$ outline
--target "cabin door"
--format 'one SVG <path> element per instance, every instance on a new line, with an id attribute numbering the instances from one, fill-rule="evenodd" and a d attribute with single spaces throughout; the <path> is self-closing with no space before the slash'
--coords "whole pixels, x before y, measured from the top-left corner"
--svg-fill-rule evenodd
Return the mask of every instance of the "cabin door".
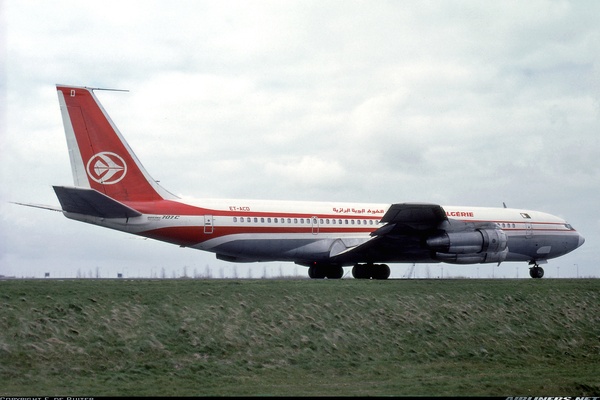
<path id="1" fill-rule="evenodd" d="M 204 215 L 204 233 L 207 234 L 212 234 L 214 230 L 213 220 L 213 216 L 211 215 Z"/>
<path id="2" fill-rule="evenodd" d="M 315 216 L 313 216 L 312 218 L 311 216 L 312 233 L 313 235 L 317 235 L 319 232 L 319 221 L 317 217 Z"/>

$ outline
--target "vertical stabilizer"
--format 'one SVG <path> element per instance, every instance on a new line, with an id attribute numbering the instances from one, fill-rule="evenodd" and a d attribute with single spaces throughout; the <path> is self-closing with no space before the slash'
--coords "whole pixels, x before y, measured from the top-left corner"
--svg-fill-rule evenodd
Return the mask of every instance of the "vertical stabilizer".
<path id="1" fill-rule="evenodd" d="M 75 186 L 95 189 L 118 201 L 155 201 L 163 199 L 172 199 L 176 197 L 161 187 L 150 177 L 99 102 L 92 88 L 57 85 L 57 90 L 70 158 Z"/>

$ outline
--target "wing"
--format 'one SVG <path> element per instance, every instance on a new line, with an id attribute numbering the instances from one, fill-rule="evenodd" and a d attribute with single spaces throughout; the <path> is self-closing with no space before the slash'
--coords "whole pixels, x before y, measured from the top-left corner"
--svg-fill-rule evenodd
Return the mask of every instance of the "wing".
<path id="1" fill-rule="evenodd" d="M 417 261 L 430 257 L 430 251 L 423 246 L 423 242 L 431 233 L 436 231 L 441 224 L 447 220 L 446 214 L 441 205 L 421 203 L 403 203 L 401 204 L 393 204 L 384 215 L 381 220 L 385 225 L 371 233 L 372 238 L 366 242 L 354 247 L 346 248 L 337 253 L 331 254 L 331 261 L 343 264 L 351 263 L 355 260 L 368 261 Z"/>
<path id="2" fill-rule="evenodd" d="M 393 232 L 426 231 L 436 228 L 441 223 L 447 219 L 446 214 L 442 207 L 434 204 L 414 203 L 404 203 L 400 204 L 393 204 L 384 215 L 380 221 L 387 224 L 372 233 L 372 236 L 380 236 L 388 233 Z"/>

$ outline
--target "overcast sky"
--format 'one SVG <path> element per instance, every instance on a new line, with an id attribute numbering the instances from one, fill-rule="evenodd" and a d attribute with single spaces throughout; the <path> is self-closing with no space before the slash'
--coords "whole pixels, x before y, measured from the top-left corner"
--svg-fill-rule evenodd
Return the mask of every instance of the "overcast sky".
<path id="1" fill-rule="evenodd" d="M 10 201 L 59 205 L 51 186 L 73 184 L 55 87 L 56 83 L 131 90 L 127 92 L 97 92 L 98 97 L 151 175 L 170 191 L 185 197 L 285 199 L 391 203 L 412 201 L 433 202 L 444 205 L 503 206 L 544 211 L 565 218 L 587 239 L 583 247 L 546 265 L 546 277 L 600 276 L 598 259 L 600 232 L 600 2 L 596 1 L 232 1 L 7 1 L 0 2 L 1 67 L 0 206 L 0 275 L 69 277 L 82 276 L 161 276 L 198 275 L 255 277 L 307 272 L 291 263 L 231 264 L 216 260 L 213 254 L 178 247 L 66 219 L 59 213 L 13 205 Z M 499 267 L 486 264 L 472 267 L 437 264 L 416 266 L 415 276 L 528 277 L 527 263 L 504 263 Z M 407 274 L 411 265 L 392 264 L 392 278 Z"/>

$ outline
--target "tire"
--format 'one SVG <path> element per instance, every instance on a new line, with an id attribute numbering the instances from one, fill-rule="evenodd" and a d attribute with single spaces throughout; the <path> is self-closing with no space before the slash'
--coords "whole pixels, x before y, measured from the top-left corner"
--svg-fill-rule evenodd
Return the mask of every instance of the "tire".
<path id="1" fill-rule="evenodd" d="M 330 266 L 327 270 L 326 277 L 329 279 L 341 279 L 343 276 L 344 272 L 343 267 L 339 266 Z"/>
<path id="2" fill-rule="evenodd" d="M 310 278 L 313 279 L 323 279 L 327 277 L 329 272 L 328 268 L 324 266 L 313 265 L 309 267 L 309 271 L 308 273 Z"/>
<path id="3" fill-rule="evenodd" d="M 357 264 L 353 267 L 352 272 L 352 274 L 355 279 L 369 279 L 370 277 L 367 270 L 366 266 L 363 264 Z"/>
<path id="4" fill-rule="evenodd" d="M 542 278 L 544 275 L 544 269 L 538 266 L 533 266 L 535 267 L 530 268 L 530 274 L 531 278 L 538 279 Z"/>
<path id="5" fill-rule="evenodd" d="M 384 280 L 388 279 L 390 275 L 391 272 L 389 266 L 385 264 L 380 264 L 382 265 L 376 265 L 373 274 L 373 279 Z"/>

